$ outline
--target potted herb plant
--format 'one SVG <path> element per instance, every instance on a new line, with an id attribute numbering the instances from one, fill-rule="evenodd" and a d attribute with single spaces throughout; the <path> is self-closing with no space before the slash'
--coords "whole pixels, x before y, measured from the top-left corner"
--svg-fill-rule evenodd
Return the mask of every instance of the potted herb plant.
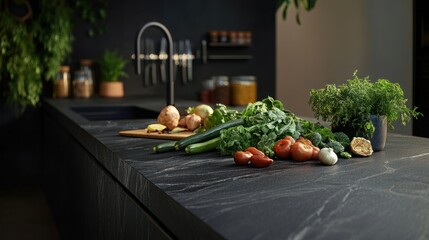
<path id="1" fill-rule="evenodd" d="M 347 82 L 338 86 L 331 84 L 327 84 L 324 88 L 311 90 L 309 103 L 317 119 L 321 119 L 331 123 L 331 127 L 336 131 L 343 131 L 351 137 L 357 136 L 364 137 L 372 141 L 374 151 L 383 151 L 387 133 L 387 127 L 393 128 L 393 123 L 400 118 L 403 126 L 413 118 L 417 118 L 421 114 L 415 108 L 411 109 L 406 106 L 407 99 L 404 98 L 404 94 L 402 89 L 398 83 L 393 83 L 386 79 L 379 79 L 374 83 L 369 80 L 369 77 L 359 78 L 356 71 L 353 75 L 353 79 L 347 80 Z"/>
<path id="2" fill-rule="evenodd" d="M 99 63 L 101 79 L 99 94 L 104 97 L 123 97 L 124 93 L 123 86 L 123 82 L 118 78 L 123 77 L 127 77 L 127 75 L 124 71 L 124 68 L 127 63 L 127 61 L 120 56 L 119 56 L 117 52 L 113 51 L 106 50 L 103 55 Z"/>

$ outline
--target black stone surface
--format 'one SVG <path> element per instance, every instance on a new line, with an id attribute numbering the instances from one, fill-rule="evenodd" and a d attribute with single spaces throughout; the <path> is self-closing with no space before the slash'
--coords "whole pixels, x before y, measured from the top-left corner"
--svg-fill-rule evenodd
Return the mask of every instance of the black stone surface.
<path id="1" fill-rule="evenodd" d="M 429 139 L 395 134 L 389 134 L 385 149 L 367 158 L 340 159 L 335 166 L 323 166 L 314 161 L 299 163 L 291 161 L 275 161 L 270 167 L 262 169 L 235 166 L 231 157 L 221 156 L 215 152 L 197 155 L 188 155 L 183 152 L 174 152 L 158 154 L 152 153 L 152 147 L 163 140 L 122 137 L 117 134 L 121 130 L 142 128 L 154 120 L 110 121 L 101 121 L 93 122 L 83 121 L 66 110 L 72 102 L 46 100 L 45 106 L 46 111 L 57 119 L 121 184 L 176 236 L 180 239 L 360 239 L 429 239 Z"/>

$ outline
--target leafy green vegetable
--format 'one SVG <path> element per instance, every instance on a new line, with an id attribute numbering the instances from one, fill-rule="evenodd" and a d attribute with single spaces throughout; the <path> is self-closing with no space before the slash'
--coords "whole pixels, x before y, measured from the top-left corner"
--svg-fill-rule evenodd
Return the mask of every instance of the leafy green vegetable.
<path id="1" fill-rule="evenodd" d="M 266 98 L 257 102 L 249 104 L 245 107 L 241 113 L 243 117 L 249 117 L 258 113 L 268 112 L 269 110 L 276 109 L 284 110 L 284 108 L 283 103 L 279 100 L 273 99 L 272 97 L 268 97 Z"/>
<path id="2" fill-rule="evenodd" d="M 273 147 L 277 140 L 291 134 L 297 138 L 300 134 L 297 130 L 297 122 L 299 119 L 294 115 L 283 108 L 283 104 L 278 100 L 269 97 L 265 99 L 248 105 L 241 113 L 241 117 L 244 118 L 244 126 L 239 126 L 227 129 L 221 130 L 221 140 L 219 146 L 219 148 L 222 154 L 232 154 L 236 151 L 241 150 L 253 145 L 270 157 L 274 156 Z"/>
<path id="3" fill-rule="evenodd" d="M 204 122 L 204 127 L 206 130 L 226 122 L 239 118 L 242 115 L 236 110 L 232 109 L 228 109 L 225 105 L 221 104 L 217 104 L 216 107 L 211 115 L 206 118 Z"/>
<path id="4" fill-rule="evenodd" d="M 300 123 L 301 123 L 300 128 L 300 132 L 304 133 L 304 136 L 309 136 L 310 133 L 316 132 L 320 134 L 321 136 L 321 142 L 328 142 L 330 139 L 334 139 L 334 135 L 332 131 L 328 128 L 324 126 L 319 123 L 315 123 L 308 121 L 305 120 L 301 120 Z"/>
<path id="5" fill-rule="evenodd" d="M 239 117 L 244 119 L 244 125 L 229 128 L 221 130 L 219 148 L 221 154 L 228 155 L 232 154 L 236 151 L 244 149 L 251 146 L 255 147 L 262 151 L 268 156 L 273 157 L 274 155 L 273 148 L 276 141 L 287 136 L 291 136 L 296 139 L 301 135 L 305 136 L 311 140 L 314 145 L 322 147 L 329 145 L 340 153 L 344 151 L 344 146 L 339 142 L 335 140 L 335 134 L 328 128 L 318 123 L 314 123 L 297 117 L 292 113 L 284 109 L 283 104 L 278 100 L 269 97 L 260 101 L 247 105 L 240 113 L 236 112 L 231 113 L 226 107 L 221 105 L 219 108 L 215 109 L 214 113 L 210 118 L 211 123 L 220 122 L 228 118 L 235 118 Z"/>
<path id="6" fill-rule="evenodd" d="M 326 143 L 325 147 L 328 147 L 333 149 L 335 153 L 339 155 L 340 154 L 345 150 L 344 146 L 340 143 L 337 141 L 333 140 L 331 141 L 327 143 Z"/>
<path id="7" fill-rule="evenodd" d="M 343 132 L 335 132 L 334 135 L 334 139 L 342 144 L 345 148 L 349 146 L 350 144 L 350 138 Z"/>
<path id="8" fill-rule="evenodd" d="M 319 146 L 322 142 L 322 137 L 320 133 L 318 132 L 313 132 L 306 134 L 304 137 L 311 141 L 313 145 L 319 147 Z"/>
<path id="9" fill-rule="evenodd" d="M 245 128 L 244 126 L 237 126 L 227 129 L 221 130 L 220 136 L 221 140 L 219 146 L 221 154 L 231 154 L 237 150 L 243 150 L 250 146 L 256 146 L 258 139 L 253 137 L 252 132 L 253 134 L 253 129 L 249 128 Z"/>

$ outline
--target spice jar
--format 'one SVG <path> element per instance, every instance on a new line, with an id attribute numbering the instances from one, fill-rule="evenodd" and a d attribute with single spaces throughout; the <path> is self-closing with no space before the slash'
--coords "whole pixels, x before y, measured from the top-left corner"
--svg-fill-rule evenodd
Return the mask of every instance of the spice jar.
<path id="1" fill-rule="evenodd" d="M 88 98 L 92 95 L 91 94 L 92 85 L 86 76 L 85 72 L 81 70 L 77 70 L 79 71 L 75 71 L 74 75 L 73 86 L 73 93 L 74 97 L 79 98 Z"/>
<path id="2" fill-rule="evenodd" d="M 228 36 L 228 32 L 226 31 L 220 31 L 219 34 L 219 42 L 223 43 L 227 43 L 229 41 Z"/>
<path id="3" fill-rule="evenodd" d="M 246 105 L 250 103 L 256 102 L 257 98 L 257 90 L 256 77 L 254 76 L 236 76 L 231 78 L 231 104 L 237 106 L 242 105 Z"/>
<path id="4" fill-rule="evenodd" d="M 252 44 L 252 33 L 251 31 L 247 31 L 245 32 L 244 33 L 244 43 L 250 45 Z"/>
<path id="5" fill-rule="evenodd" d="M 219 39 L 218 40 L 219 34 L 219 32 L 217 31 L 211 31 L 209 32 L 210 38 L 210 42 L 215 43 L 217 43 Z"/>
<path id="6" fill-rule="evenodd" d="M 89 59 L 82 59 L 80 62 L 80 70 L 84 72 L 83 73 L 89 84 L 89 89 L 90 87 L 89 93 L 90 91 L 90 96 L 93 96 L 94 92 L 94 77 L 92 69 L 93 62 Z"/>
<path id="7" fill-rule="evenodd" d="M 53 84 L 53 97 L 56 98 L 65 98 L 69 97 L 70 91 L 70 80 L 71 82 L 69 70 L 70 72 L 70 67 L 68 66 L 62 66 L 59 68 L 59 72 L 58 72 Z"/>
<path id="8" fill-rule="evenodd" d="M 246 40 L 245 37 L 246 39 L 245 32 L 243 31 L 239 31 L 237 34 L 237 43 L 240 44 L 246 44 Z"/>
<path id="9" fill-rule="evenodd" d="M 220 103 L 226 105 L 230 105 L 230 89 L 229 80 L 228 76 L 218 76 L 214 77 L 215 84 L 214 95 L 214 99 L 215 103 Z"/>
<path id="10" fill-rule="evenodd" d="M 212 78 L 202 82 L 202 89 L 199 94 L 199 100 L 204 103 L 212 103 L 214 102 L 213 97 L 214 95 L 215 83 L 213 78 Z"/>
<path id="11" fill-rule="evenodd" d="M 230 31 L 229 34 L 229 42 L 232 44 L 237 44 L 238 40 L 238 35 L 236 31 Z"/>

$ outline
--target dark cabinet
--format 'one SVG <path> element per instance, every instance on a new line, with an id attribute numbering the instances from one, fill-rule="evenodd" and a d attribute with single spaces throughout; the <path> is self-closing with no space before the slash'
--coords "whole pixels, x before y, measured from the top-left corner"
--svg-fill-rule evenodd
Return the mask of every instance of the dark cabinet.
<path id="1" fill-rule="evenodd" d="M 43 183 L 60 232 L 61 239 L 172 239 L 159 223 L 145 208 L 142 204 L 135 200 L 133 195 L 129 192 L 71 135 L 55 120 L 48 115 L 44 113 L 44 135 L 43 168 L 44 176 Z"/>

